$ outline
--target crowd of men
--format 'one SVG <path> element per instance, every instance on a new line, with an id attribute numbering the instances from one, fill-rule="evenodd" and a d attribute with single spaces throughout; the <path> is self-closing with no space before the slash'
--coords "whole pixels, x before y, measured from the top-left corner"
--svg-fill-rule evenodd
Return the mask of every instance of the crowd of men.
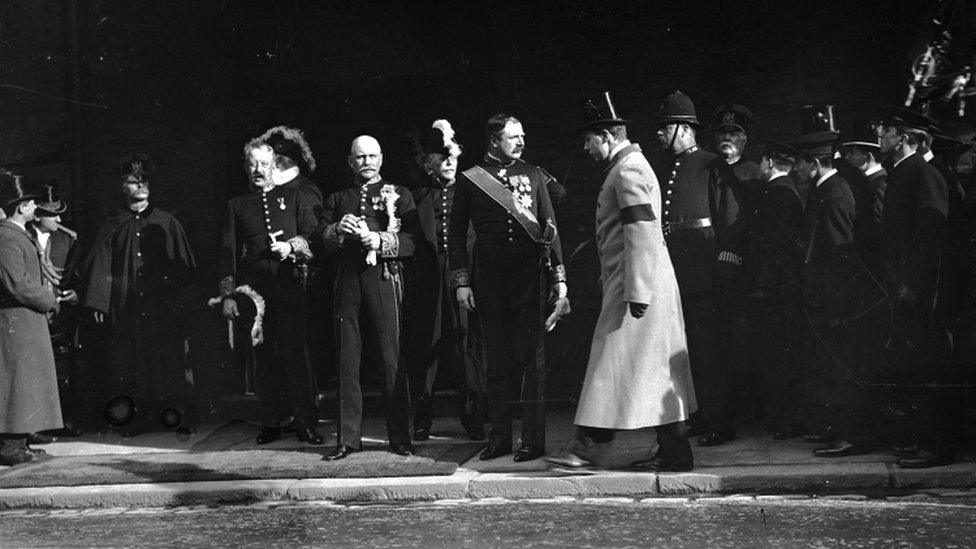
<path id="1" fill-rule="evenodd" d="M 767 139 L 759 164 L 744 159 L 751 111 L 731 103 L 714 111 L 714 153 L 699 147 L 700 122 L 692 99 L 678 91 L 666 97 L 658 113 L 657 137 L 669 161 L 654 168 L 627 135 L 631 121 L 619 115 L 608 91 L 583 100 L 582 148 L 604 170 L 594 219 L 603 294 L 575 421 L 578 441 L 611 442 L 618 431 L 654 427 L 657 451 L 631 467 L 651 472 L 693 469 L 692 435 L 702 447 L 725 444 L 736 437 L 736 423 L 760 418 L 774 439 L 802 438 L 818 444 L 815 456 L 841 457 L 890 448 L 905 468 L 951 464 L 962 429 L 962 408 L 976 353 L 976 193 L 973 182 L 973 143 L 947 134 L 937 121 L 915 110 L 898 109 L 854 123 L 852 133 L 840 135 L 829 104 L 802 108 L 800 134 L 788 142 Z M 407 457 L 432 432 L 434 382 L 448 375 L 460 395 L 458 417 L 471 440 L 487 440 L 480 459 L 532 460 L 545 456 L 546 334 L 572 310 L 553 200 L 566 192 L 546 170 L 521 159 L 527 141 L 521 120 L 499 113 L 486 124 L 487 151 L 467 170 L 457 173 L 462 149 L 449 121 L 435 120 L 420 139 L 425 182 L 411 189 L 383 178 L 381 143 L 366 134 L 353 139 L 348 159 L 355 183 L 325 197 L 309 177 L 316 162 L 301 130 L 279 125 L 244 144 L 249 191 L 228 201 L 220 223 L 219 296 L 211 300 L 232 325 L 233 340 L 253 347 L 261 429 L 255 442 L 267 445 L 289 431 L 310 445 L 322 445 L 308 351 L 309 285 L 330 279 L 338 377 L 337 444 L 323 459 L 338 460 L 362 450 L 363 391 L 359 376 L 363 357 L 379 374 L 390 451 Z M 173 215 L 149 204 L 150 157 L 140 154 L 123 159 L 120 174 L 125 206 L 103 223 L 83 260 L 59 217 L 66 209 L 52 186 L 31 190 L 17 173 L 0 171 L 0 283 L 0 464 L 39 460 L 51 434 L 76 434 L 82 406 L 66 390 L 59 400 L 56 354 L 72 340 L 65 325 L 83 315 L 102 328 L 108 368 L 98 390 L 107 420 L 131 437 L 155 424 L 177 427 L 190 406 L 190 375 L 181 356 L 186 338 L 179 315 L 196 264 L 184 231 Z M 601 465 L 572 450 L 545 458 L 556 467 L 579 468 Z M 522 421 L 517 445 L 512 431 L 516 412 Z"/>

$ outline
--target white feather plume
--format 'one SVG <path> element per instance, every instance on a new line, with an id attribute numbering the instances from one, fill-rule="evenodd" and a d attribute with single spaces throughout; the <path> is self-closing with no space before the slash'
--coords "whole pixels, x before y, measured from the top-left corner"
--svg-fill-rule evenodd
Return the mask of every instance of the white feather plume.
<path id="1" fill-rule="evenodd" d="M 455 138 L 455 132 L 449 121 L 445 119 L 437 119 L 432 124 L 432 128 L 440 130 L 443 136 L 443 144 L 446 149 L 452 152 L 452 154 L 459 155 L 460 153 L 460 147 Z"/>

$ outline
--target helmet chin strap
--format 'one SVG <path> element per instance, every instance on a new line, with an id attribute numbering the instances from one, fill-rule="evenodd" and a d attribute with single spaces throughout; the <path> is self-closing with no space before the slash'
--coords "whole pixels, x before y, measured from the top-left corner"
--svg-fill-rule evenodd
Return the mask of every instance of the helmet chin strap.
<path id="1" fill-rule="evenodd" d="M 676 142 L 677 135 L 680 128 L 680 124 L 676 124 L 675 129 L 672 135 L 672 137 L 670 141 L 668 149 L 673 153 L 674 153 L 674 146 Z"/>

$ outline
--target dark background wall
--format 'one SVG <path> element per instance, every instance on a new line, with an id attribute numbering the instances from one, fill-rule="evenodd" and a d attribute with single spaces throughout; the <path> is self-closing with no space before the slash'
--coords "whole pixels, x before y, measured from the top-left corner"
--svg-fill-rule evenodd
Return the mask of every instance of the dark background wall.
<path id="1" fill-rule="evenodd" d="M 662 160 L 653 137 L 653 117 L 661 98 L 677 88 L 690 95 L 706 120 L 715 106 L 728 100 L 743 103 L 756 113 L 750 136 L 789 137 L 797 132 L 797 107 L 812 102 L 834 102 L 842 130 L 858 111 L 901 100 L 906 88 L 909 60 L 929 16 L 927 3 L 825 0 L 818 3 L 699 1 L 596 2 L 571 0 L 442 2 L 310 1 L 6 0 L 0 8 L 0 164 L 14 165 L 34 179 L 58 179 L 72 209 L 66 222 L 89 239 L 102 216 L 119 205 L 117 158 L 135 151 L 147 152 L 157 160 L 152 200 L 175 213 L 187 228 L 200 265 L 198 286 L 187 289 L 201 306 L 193 318 L 193 359 L 202 391 L 216 396 L 224 390 L 229 372 L 221 348 L 224 334 L 221 318 L 201 305 L 215 289 L 216 216 L 227 198 L 244 190 L 240 148 L 248 138 L 277 123 L 304 127 L 320 166 L 312 177 L 328 192 L 349 180 L 345 160 L 351 138 L 363 133 L 374 134 L 385 147 L 385 175 L 408 184 L 413 176 L 410 132 L 439 116 L 451 119 L 466 150 L 462 166 L 482 155 L 484 121 L 498 110 L 522 118 L 528 135 L 526 159 L 545 167 L 565 183 L 570 193 L 558 212 L 568 263 L 574 312 L 549 340 L 554 398 L 574 398 L 580 383 L 599 304 L 596 254 L 591 242 L 594 201 L 600 182 L 595 169 L 586 164 L 577 134 L 579 96 L 589 92 L 611 89 L 621 111 L 635 120 L 630 132 L 655 162 Z M 758 145 L 752 145 L 746 156 L 756 156 Z"/>

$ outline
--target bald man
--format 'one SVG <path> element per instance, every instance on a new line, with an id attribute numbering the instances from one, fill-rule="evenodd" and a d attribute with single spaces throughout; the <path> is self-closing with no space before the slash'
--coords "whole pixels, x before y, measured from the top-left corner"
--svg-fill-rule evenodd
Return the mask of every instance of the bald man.
<path id="1" fill-rule="evenodd" d="M 339 352 L 339 418 L 337 447 L 323 459 L 331 461 L 341 459 L 361 449 L 362 392 L 359 379 L 363 340 L 369 342 L 366 358 L 381 373 L 390 452 L 405 456 L 414 454 L 410 441 L 407 372 L 399 368 L 402 287 L 402 259 L 413 255 L 415 235 L 420 234 L 419 218 L 411 194 L 406 188 L 384 180 L 380 174 L 383 158 L 380 144 L 371 136 L 360 136 L 353 141 L 348 159 L 356 184 L 327 197 L 323 210 L 323 222 L 319 229 L 321 241 L 327 252 L 335 255 L 337 267 L 335 291 L 335 321 Z"/>

